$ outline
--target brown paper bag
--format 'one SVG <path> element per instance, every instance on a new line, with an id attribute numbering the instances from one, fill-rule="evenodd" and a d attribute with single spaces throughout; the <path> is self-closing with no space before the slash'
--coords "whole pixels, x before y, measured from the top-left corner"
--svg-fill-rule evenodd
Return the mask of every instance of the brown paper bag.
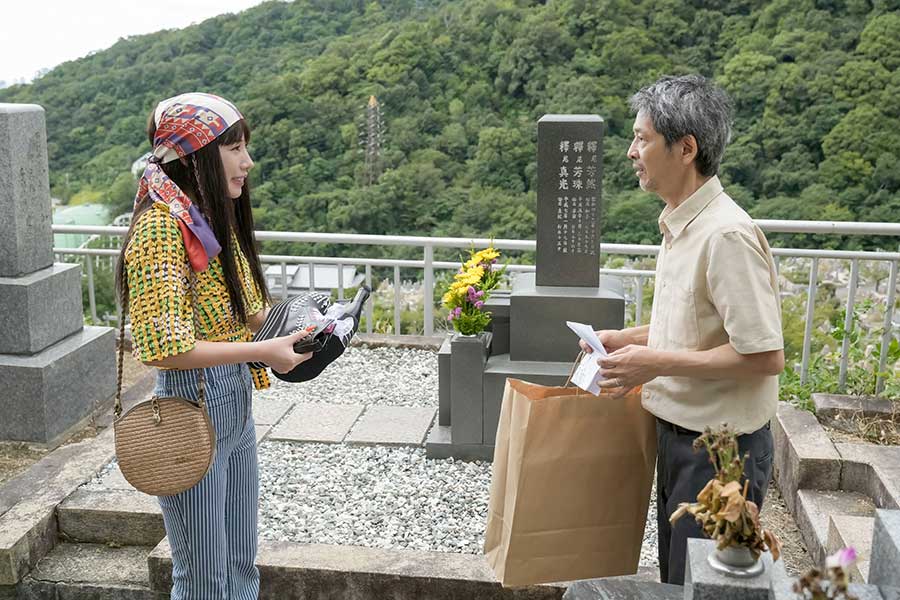
<path id="1" fill-rule="evenodd" d="M 606 390 L 598 397 L 574 387 L 549 387 L 507 378 L 496 439 L 485 544 L 485 555 L 502 586 L 517 586 L 637 573 L 656 456 L 655 419 L 641 407 L 639 388 L 618 399 Z"/>

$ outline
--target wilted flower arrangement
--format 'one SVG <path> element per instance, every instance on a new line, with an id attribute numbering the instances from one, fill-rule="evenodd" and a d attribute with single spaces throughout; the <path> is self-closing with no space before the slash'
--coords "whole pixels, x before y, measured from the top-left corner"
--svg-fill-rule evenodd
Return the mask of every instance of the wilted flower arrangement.
<path id="1" fill-rule="evenodd" d="M 856 596 L 850 594 L 848 590 L 849 583 L 848 568 L 858 560 L 855 548 L 847 547 L 826 558 L 826 563 L 824 571 L 814 567 L 805 573 L 793 586 L 793 591 L 805 600 L 857 600 Z"/>
<path id="2" fill-rule="evenodd" d="M 456 274 L 442 300 L 443 305 L 449 309 L 448 319 L 456 331 L 465 335 L 471 335 L 483 332 L 491 320 L 491 313 L 484 308 L 492 290 L 498 286 L 505 270 L 505 265 L 499 269 L 494 268 L 501 254 L 491 246 L 477 252 L 473 249 L 469 251 L 469 258 Z"/>
<path id="3" fill-rule="evenodd" d="M 693 442 L 695 451 L 704 446 L 717 473 L 697 496 L 697 503 L 681 503 L 669 519 L 672 524 L 687 513 L 694 516 L 706 535 L 717 543 L 717 548 L 720 552 L 730 546 L 747 548 L 755 561 L 768 546 L 774 561 L 780 557 L 780 543 L 772 532 L 763 529 L 759 519 L 759 507 L 747 498 L 749 479 L 742 486 L 740 481 L 743 476 L 743 466 L 747 456 L 740 457 L 736 433 L 726 426 L 715 433 L 709 428 Z"/>

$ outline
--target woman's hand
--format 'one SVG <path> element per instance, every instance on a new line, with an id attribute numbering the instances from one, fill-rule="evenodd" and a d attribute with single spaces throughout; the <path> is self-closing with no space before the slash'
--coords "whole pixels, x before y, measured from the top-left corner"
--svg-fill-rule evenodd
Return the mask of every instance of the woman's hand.
<path id="1" fill-rule="evenodd" d="M 278 373 L 286 373 L 312 357 L 312 352 L 300 354 L 294 352 L 293 345 L 310 335 L 312 331 L 304 330 L 293 334 L 274 338 L 257 343 L 263 346 L 261 361 L 268 365 L 274 371 Z"/>

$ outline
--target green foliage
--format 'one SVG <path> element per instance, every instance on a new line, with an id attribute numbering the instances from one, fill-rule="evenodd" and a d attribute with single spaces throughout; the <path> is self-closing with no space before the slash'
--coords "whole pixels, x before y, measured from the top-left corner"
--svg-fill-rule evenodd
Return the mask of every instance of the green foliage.
<path id="1" fill-rule="evenodd" d="M 864 317 L 874 307 L 869 298 L 856 305 L 851 320 L 852 325 L 849 333 L 845 328 L 846 309 L 836 309 L 834 302 L 822 304 L 819 300 L 814 318 L 817 323 L 825 322 L 831 324 L 826 331 L 814 329 L 806 385 L 801 383 L 802 331 L 802 319 L 798 315 L 801 306 L 805 306 L 805 299 L 794 297 L 787 299 L 783 308 L 786 366 L 780 378 L 780 399 L 810 411 L 814 409 L 811 398 L 811 393 L 845 393 L 853 395 L 875 395 L 878 376 L 883 377 L 885 382 L 883 394 L 887 398 L 900 399 L 900 381 L 891 373 L 900 358 L 900 343 L 893 338 L 887 346 L 886 373 L 878 372 L 881 350 L 882 327 L 867 327 Z M 846 385 L 840 386 L 840 362 L 842 345 L 846 337 L 848 342 Z"/>
<path id="2" fill-rule="evenodd" d="M 713 77 L 731 93 L 736 109 L 734 137 L 720 171 L 734 198 L 758 217 L 900 221 L 900 176 L 896 167 L 900 137 L 900 14 L 896 0 L 824 2 L 783 0 L 696 3 L 565 0 L 546 2 L 502 0 L 297 0 L 290 3 L 270 1 L 235 15 L 223 15 L 183 29 L 121 39 L 112 48 L 61 65 L 32 84 L 0 90 L 0 102 L 38 103 L 46 108 L 51 189 L 67 201 L 95 198 L 112 205 L 114 214 L 128 210 L 134 190 L 130 164 L 148 149 L 145 130 L 147 115 L 158 100 L 193 88 L 218 93 L 236 101 L 252 126 L 253 182 L 259 229 L 457 236 L 482 235 L 534 238 L 536 120 L 545 113 L 596 113 L 604 116 L 604 242 L 658 242 L 658 200 L 639 191 L 625 153 L 632 133 L 627 97 L 662 74 L 696 72 Z M 364 191 L 363 153 L 357 144 L 361 111 L 371 94 L 384 106 L 383 175 Z M 775 244 L 816 245 L 816 236 L 775 237 Z M 895 241 L 875 237 L 853 239 L 860 248 L 885 247 Z M 320 245 L 314 251 L 338 255 L 351 249 Z M 299 251 L 273 242 L 263 250 Z"/>

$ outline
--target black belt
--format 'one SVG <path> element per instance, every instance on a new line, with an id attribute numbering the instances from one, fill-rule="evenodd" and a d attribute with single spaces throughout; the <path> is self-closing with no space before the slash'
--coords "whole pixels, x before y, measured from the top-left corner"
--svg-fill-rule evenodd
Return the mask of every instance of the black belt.
<path id="1" fill-rule="evenodd" d="M 663 428 L 680 435 L 697 436 L 702 434 L 699 432 L 687 429 L 657 417 L 656 420 Z M 761 429 L 770 429 L 770 423 L 767 422 Z"/>
<path id="2" fill-rule="evenodd" d="M 702 434 L 696 431 L 690 430 L 679 426 L 670 422 L 657 417 L 657 423 L 666 429 L 680 435 L 687 435 L 696 437 Z"/>

